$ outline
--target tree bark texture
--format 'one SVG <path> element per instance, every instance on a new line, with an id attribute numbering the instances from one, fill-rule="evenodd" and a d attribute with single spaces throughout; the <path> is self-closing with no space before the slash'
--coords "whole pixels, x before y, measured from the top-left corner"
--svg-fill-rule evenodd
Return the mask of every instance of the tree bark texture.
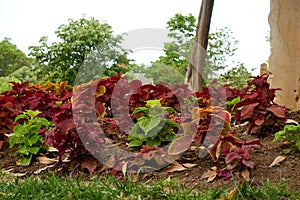
<path id="1" fill-rule="evenodd" d="M 185 78 L 185 81 L 189 84 L 193 91 L 199 91 L 202 89 L 203 77 L 204 68 L 206 55 L 206 52 L 208 44 L 208 38 L 211 20 L 214 3 L 214 0 L 202 0 L 201 8 L 200 11 L 198 19 L 198 23 L 196 32 L 195 41 L 193 46 L 192 53 Z"/>
<path id="2" fill-rule="evenodd" d="M 269 66 L 268 70 L 270 83 L 272 88 L 282 88 L 276 94 L 275 102 L 293 110 L 300 110 L 300 105 L 299 101 L 300 93 L 300 0 L 271 0 L 271 5 L 270 9 L 269 22 L 271 30 L 271 35 L 270 39 L 271 47 L 271 54 L 269 58 Z"/>

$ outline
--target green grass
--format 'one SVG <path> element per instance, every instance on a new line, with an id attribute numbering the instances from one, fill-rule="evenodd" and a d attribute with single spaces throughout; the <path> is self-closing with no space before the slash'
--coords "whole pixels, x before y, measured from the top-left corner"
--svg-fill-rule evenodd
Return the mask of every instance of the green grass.
<path id="1" fill-rule="evenodd" d="M 38 176 L 27 177 L 23 179 L 19 178 L 10 177 L 0 173 L 0 199 L 20 199 L 24 200 L 29 199 L 86 199 L 103 199 L 107 200 L 114 199 L 168 199 L 197 199 L 210 200 L 219 199 L 227 195 L 232 188 L 228 189 L 224 188 L 213 188 L 208 191 L 201 191 L 196 188 L 188 188 L 180 185 L 174 180 L 163 180 L 158 182 L 134 183 L 128 180 L 123 180 L 121 181 L 111 176 L 107 176 L 99 178 L 93 178 L 89 181 L 77 177 L 75 178 L 65 178 L 50 174 L 45 175 L 41 178 L 37 177 Z M 300 193 L 298 192 L 288 190 L 287 184 L 285 183 L 274 184 L 269 182 L 264 182 L 261 186 L 257 187 L 251 186 L 251 182 L 244 185 L 236 194 L 233 199 L 271 199 L 300 199 Z"/>

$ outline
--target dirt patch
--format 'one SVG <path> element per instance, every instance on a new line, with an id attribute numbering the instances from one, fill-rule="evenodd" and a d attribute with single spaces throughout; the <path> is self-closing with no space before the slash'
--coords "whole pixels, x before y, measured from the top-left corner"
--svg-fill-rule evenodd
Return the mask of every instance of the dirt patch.
<path id="1" fill-rule="evenodd" d="M 247 135 L 247 125 L 235 127 L 236 133 L 241 139 L 252 139 L 259 138 L 263 147 L 253 150 L 251 156 L 255 163 L 255 168 L 250 171 L 251 176 L 256 183 L 265 180 L 269 180 L 273 182 L 288 181 L 289 185 L 291 189 L 296 189 L 300 188 L 300 183 L 299 179 L 300 175 L 300 152 L 295 150 L 287 155 L 283 155 L 282 151 L 288 144 L 284 142 L 273 142 L 273 134 L 268 134 L 264 136 Z M 212 183 L 208 183 L 204 180 L 200 180 L 201 175 L 213 166 L 217 166 L 219 170 L 225 166 L 225 163 L 219 162 L 217 164 L 213 163 L 209 157 L 206 158 L 189 161 L 182 158 L 177 162 L 182 163 L 192 163 L 197 165 L 180 172 L 167 173 L 164 169 L 157 171 L 140 175 L 140 181 L 156 180 L 158 181 L 164 178 L 176 178 L 181 183 L 186 186 L 191 187 L 195 186 L 200 189 L 204 189 L 210 187 L 215 187 L 234 184 L 233 180 L 224 181 L 223 179 L 213 181 Z M 36 162 L 27 167 L 23 167 L 16 164 L 19 158 L 14 156 L 15 148 L 10 149 L 8 143 L 5 143 L 0 152 L 0 168 L 3 170 L 11 170 L 12 173 L 23 173 L 27 175 L 33 174 L 37 170 L 47 166 Z M 276 157 L 281 155 L 288 157 L 283 162 L 270 168 L 269 166 Z M 287 113 L 287 118 L 292 119 L 300 123 L 300 111 Z M 99 166 L 96 170 L 93 176 L 101 176 L 106 172 L 100 172 L 102 166 L 100 163 Z M 185 156 L 192 157 L 196 152 L 191 151 L 182 155 Z M 85 171 L 77 171 L 82 175 L 87 177 L 90 175 Z M 53 167 L 48 169 L 48 171 L 54 171 Z M 236 177 L 238 177 L 238 173 L 235 173 Z"/>

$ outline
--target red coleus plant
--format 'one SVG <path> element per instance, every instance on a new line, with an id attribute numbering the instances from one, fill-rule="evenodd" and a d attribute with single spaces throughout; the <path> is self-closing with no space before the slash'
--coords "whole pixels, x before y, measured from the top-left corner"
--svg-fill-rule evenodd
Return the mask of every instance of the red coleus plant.
<path id="1" fill-rule="evenodd" d="M 268 126 L 274 126 L 279 125 L 284 123 L 286 119 L 285 116 L 285 107 L 278 105 L 274 102 L 275 94 L 276 90 L 280 89 L 270 89 L 270 85 L 267 81 L 269 75 L 260 75 L 262 76 L 253 77 L 253 79 L 244 90 L 240 92 L 239 97 L 240 95 L 240 101 L 234 106 L 233 111 L 235 112 L 234 119 L 239 122 L 246 121 L 250 121 L 249 132 L 252 133 L 258 132 L 261 127 Z"/>
<path id="2" fill-rule="evenodd" d="M 225 160 L 226 164 L 234 164 L 232 165 L 240 167 L 243 165 L 252 169 L 253 167 L 254 169 L 254 160 L 253 162 L 250 158 L 252 149 L 255 148 L 259 147 L 259 145 L 242 145 L 241 147 L 237 147 L 233 148 L 232 152 L 228 153 L 226 156 Z"/>
<path id="3" fill-rule="evenodd" d="M 189 149 L 193 141 L 194 142 L 200 144 L 204 147 L 200 149 L 199 155 L 205 156 L 208 152 L 212 158 L 215 163 L 221 156 L 225 156 L 230 152 L 233 147 L 248 144 L 255 144 L 260 145 L 259 140 L 249 141 L 240 141 L 240 139 L 233 135 L 234 131 L 230 131 L 230 123 L 231 115 L 225 110 L 220 107 L 215 106 L 211 106 L 207 108 L 194 108 L 192 111 L 193 121 L 183 123 L 183 135 L 174 140 L 171 144 L 168 151 L 169 155 L 177 155 L 184 152 Z"/>
<path id="4" fill-rule="evenodd" d="M 67 85 L 67 83 L 55 84 L 50 83 L 46 86 L 42 84 L 36 85 L 30 85 L 29 82 L 25 82 L 21 83 L 11 82 L 12 86 L 12 90 L 10 91 L 3 92 L 0 97 L 0 122 L 1 126 L 0 131 L 0 143 L 2 144 L 5 138 L 4 133 L 12 133 L 14 127 L 18 123 L 13 122 L 15 117 L 19 114 L 26 110 L 37 110 L 41 111 L 40 117 L 44 117 L 47 119 L 52 121 L 52 117 L 54 113 L 58 112 L 59 108 L 59 104 L 61 104 L 71 98 L 72 94 L 72 87 Z"/>

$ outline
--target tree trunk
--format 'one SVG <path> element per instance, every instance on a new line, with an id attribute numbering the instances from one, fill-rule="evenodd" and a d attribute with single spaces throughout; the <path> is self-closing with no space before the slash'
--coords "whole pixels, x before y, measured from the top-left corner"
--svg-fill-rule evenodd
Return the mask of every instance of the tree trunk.
<path id="1" fill-rule="evenodd" d="M 299 98 L 300 94 L 300 23 L 300 0 L 271 0 L 271 6 L 269 18 L 269 22 L 271 30 L 271 36 L 270 40 L 271 44 L 271 54 L 269 58 L 269 68 L 268 70 L 270 75 L 269 80 L 272 88 L 281 88 L 282 90 L 277 92 L 275 102 L 293 110 L 299 110 L 300 108 Z"/>
<path id="2" fill-rule="evenodd" d="M 206 55 L 206 52 L 208 44 L 208 36 L 209 32 L 212 13 L 214 4 L 214 0 L 202 0 L 202 3 L 198 19 L 198 23 L 196 32 L 195 41 L 193 46 L 192 53 L 188 67 L 185 79 L 186 82 L 189 83 L 193 91 L 199 91 L 202 89 L 203 77 L 204 68 Z"/>

